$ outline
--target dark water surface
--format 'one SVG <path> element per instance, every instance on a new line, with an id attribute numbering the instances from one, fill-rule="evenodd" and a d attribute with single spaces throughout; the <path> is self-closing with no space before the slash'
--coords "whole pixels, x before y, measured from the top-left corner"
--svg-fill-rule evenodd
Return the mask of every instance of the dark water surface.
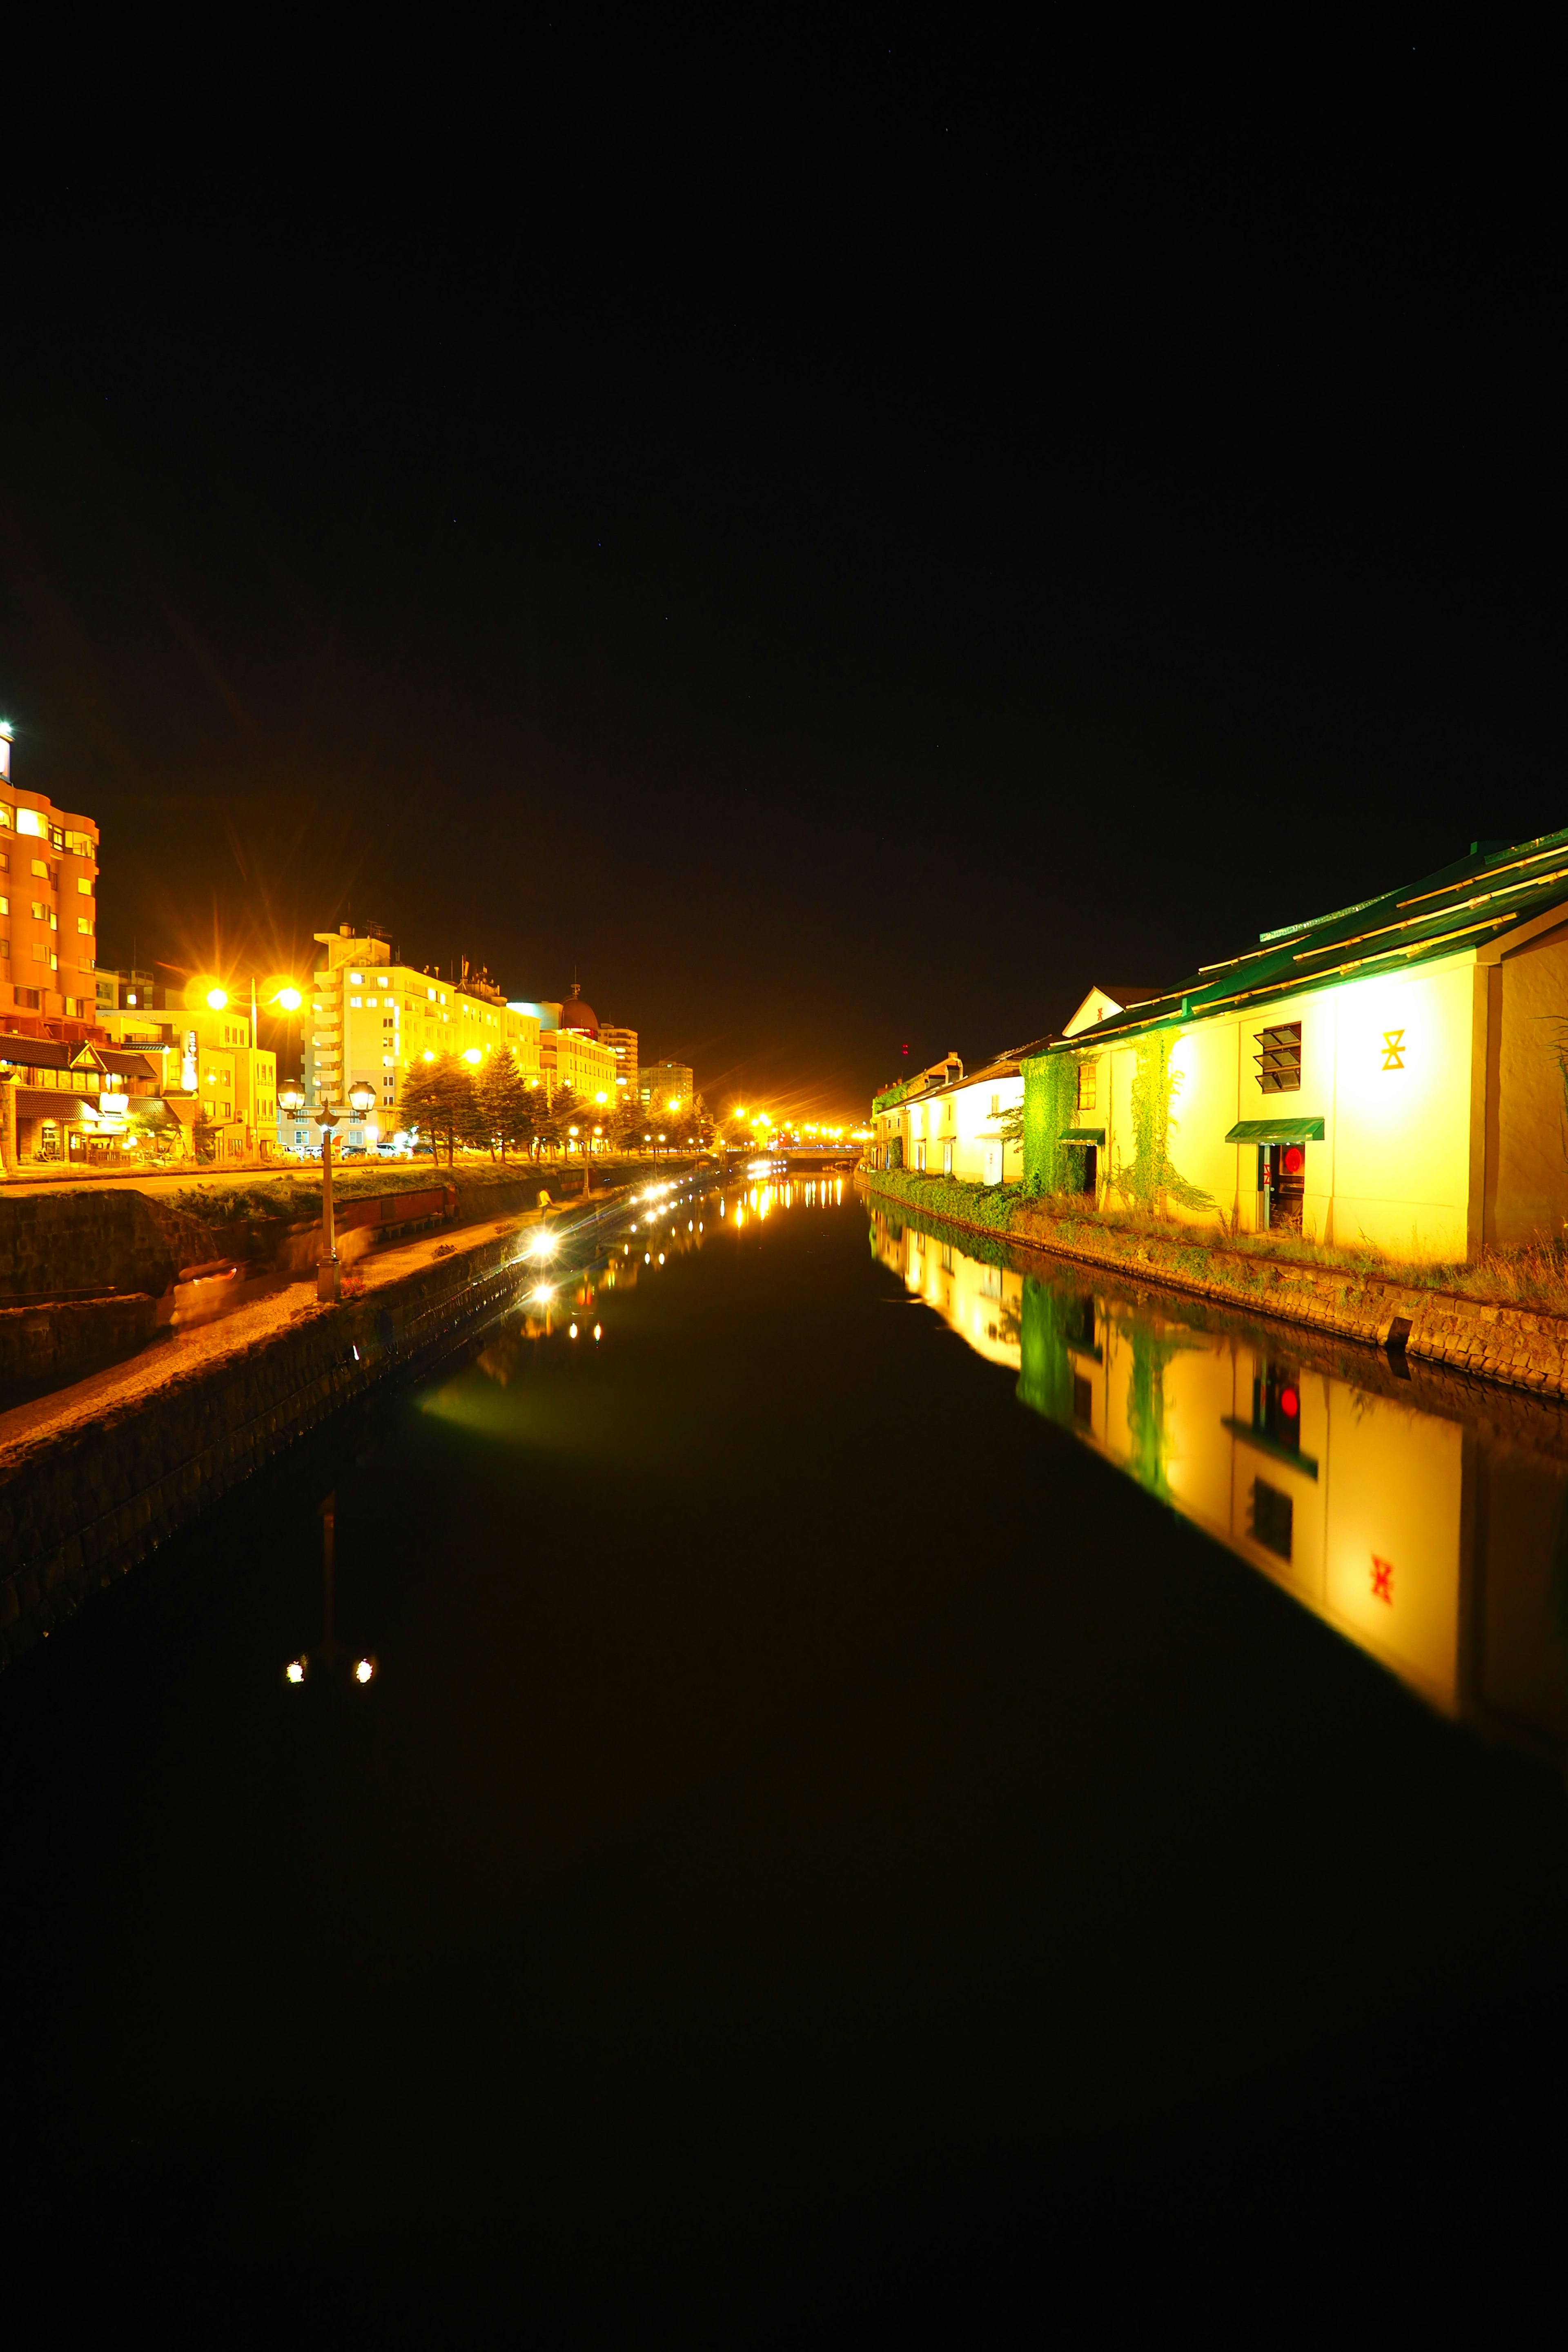
<path id="1" fill-rule="evenodd" d="M 487 1337 L 483 1351 L 247 1494 L 0 1680 L 5 2179 L 15 2295 L 170 2343 L 900 2341 L 935 2324 L 955 2340 L 1152 2341 L 1174 2326 L 1237 2343 L 1514 2341 L 1556 2296 L 1568 2133 L 1568 1657 L 1562 1523 L 1568 1444 L 1558 1416 L 1050 1273 L 869 1218 L 847 1186 L 669 1198 L 653 1229 L 617 1229 L 571 1338 L 572 1287 Z M 342 1664 L 320 1659 L 329 1496 Z"/>

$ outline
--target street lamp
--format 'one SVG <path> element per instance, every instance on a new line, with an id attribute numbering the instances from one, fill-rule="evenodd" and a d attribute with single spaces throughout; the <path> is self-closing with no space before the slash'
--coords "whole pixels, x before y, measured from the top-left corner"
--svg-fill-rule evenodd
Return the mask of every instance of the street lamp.
<path id="1" fill-rule="evenodd" d="M 16 1084 L 20 1076 L 20 1066 L 0 1063 L 0 1174 L 6 1178 L 17 1175 L 16 1126 Z"/>
<path id="2" fill-rule="evenodd" d="M 334 1303 L 341 1297 L 341 1267 L 336 1250 L 332 1178 L 332 1138 L 342 1114 L 325 1102 L 314 1116 L 322 1131 L 322 1250 L 318 1267 L 318 1301 Z M 360 1079 L 349 1090 L 348 1102 L 354 1112 L 363 1119 L 375 1103 L 375 1090 L 367 1081 Z"/>

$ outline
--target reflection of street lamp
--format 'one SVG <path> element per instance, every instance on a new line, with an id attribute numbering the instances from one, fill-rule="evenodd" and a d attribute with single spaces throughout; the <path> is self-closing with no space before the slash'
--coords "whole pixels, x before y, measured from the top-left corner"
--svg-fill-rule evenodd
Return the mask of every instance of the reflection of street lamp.
<path id="1" fill-rule="evenodd" d="M 334 1612 L 335 1493 L 328 1496 L 321 1506 L 323 1533 L 323 1636 L 321 1642 L 288 1663 L 284 1677 L 293 1686 L 303 1685 L 310 1665 L 320 1664 L 333 1667 L 349 1654 L 335 1637 Z M 352 1679 L 362 1687 L 369 1684 L 374 1675 L 376 1663 L 372 1655 L 362 1655 L 353 1662 Z"/>

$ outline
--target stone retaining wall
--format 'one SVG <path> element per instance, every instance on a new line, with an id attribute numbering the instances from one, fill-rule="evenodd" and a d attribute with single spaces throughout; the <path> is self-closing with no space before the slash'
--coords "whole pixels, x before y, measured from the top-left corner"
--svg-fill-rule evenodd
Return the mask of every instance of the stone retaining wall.
<path id="1" fill-rule="evenodd" d="M 55 1192 L 22 1192 L 0 1187 L 0 1304 L 85 1292 L 145 1292 L 160 1296 L 174 1279 L 178 1264 L 168 1234 L 147 1197 L 131 1191 L 81 1186 Z"/>
<path id="2" fill-rule="evenodd" d="M 91 1300 L 58 1303 L 43 1307 L 0 1307 L 0 1383 L 6 1387 L 62 1387 L 86 1371 L 135 1349 L 151 1338 L 159 1320 L 160 1302 L 147 1294 L 129 1294 Z"/>
<path id="3" fill-rule="evenodd" d="M 1444 1363 L 1474 1377 L 1560 1396 L 1568 1396 L 1568 1318 L 1313 1266 L 1277 1263 L 1180 1240 L 1130 1233 L 1120 1248 L 1085 1224 L 1059 1219 L 1031 1204 L 1021 1208 L 1006 1233 L 943 1214 L 934 1221 L 1015 1247 L 1034 1248 L 1113 1272 L 1121 1278 L 1187 1291 L 1234 1308 L 1288 1320 L 1384 1348 L 1402 1340 L 1406 1356 Z M 893 1211 L 929 1216 L 901 1194 L 882 1193 L 871 1177 L 865 1189 Z"/>
<path id="4" fill-rule="evenodd" d="M 33 1640 L 353 1398 L 434 1360 L 466 1332 L 510 1305 L 532 1272 L 518 1260 L 515 1231 L 461 1246 L 353 1302 L 336 1306 L 300 1305 L 291 1322 L 204 1370 L 197 1369 L 110 1407 L 100 1419 L 68 1432 L 20 1442 L 0 1465 L 0 1663 Z"/>

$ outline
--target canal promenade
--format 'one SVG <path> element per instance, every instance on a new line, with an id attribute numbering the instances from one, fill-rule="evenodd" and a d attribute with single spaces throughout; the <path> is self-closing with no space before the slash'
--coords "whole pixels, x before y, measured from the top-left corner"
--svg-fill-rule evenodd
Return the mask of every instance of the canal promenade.
<path id="1" fill-rule="evenodd" d="M 1205 1241 L 1131 1226 L 1124 1231 L 1055 1213 L 1039 1202 L 1018 1202 L 1006 1223 L 984 1223 L 952 1213 L 945 1185 L 942 1207 L 923 1205 L 916 1184 L 893 1189 L 881 1171 L 863 1171 L 858 1181 L 867 1196 L 909 1217 L 1112 1272 L 1124 1279 L 1163 1286 L 1450 1368 L 1466 1375 L 1552 1397 L 1568 1397 L 1568 1317 L 1426 1287 L 1391 1269 L 1381 1275 L 1270 1259 L 1211 1246 Z"/>

